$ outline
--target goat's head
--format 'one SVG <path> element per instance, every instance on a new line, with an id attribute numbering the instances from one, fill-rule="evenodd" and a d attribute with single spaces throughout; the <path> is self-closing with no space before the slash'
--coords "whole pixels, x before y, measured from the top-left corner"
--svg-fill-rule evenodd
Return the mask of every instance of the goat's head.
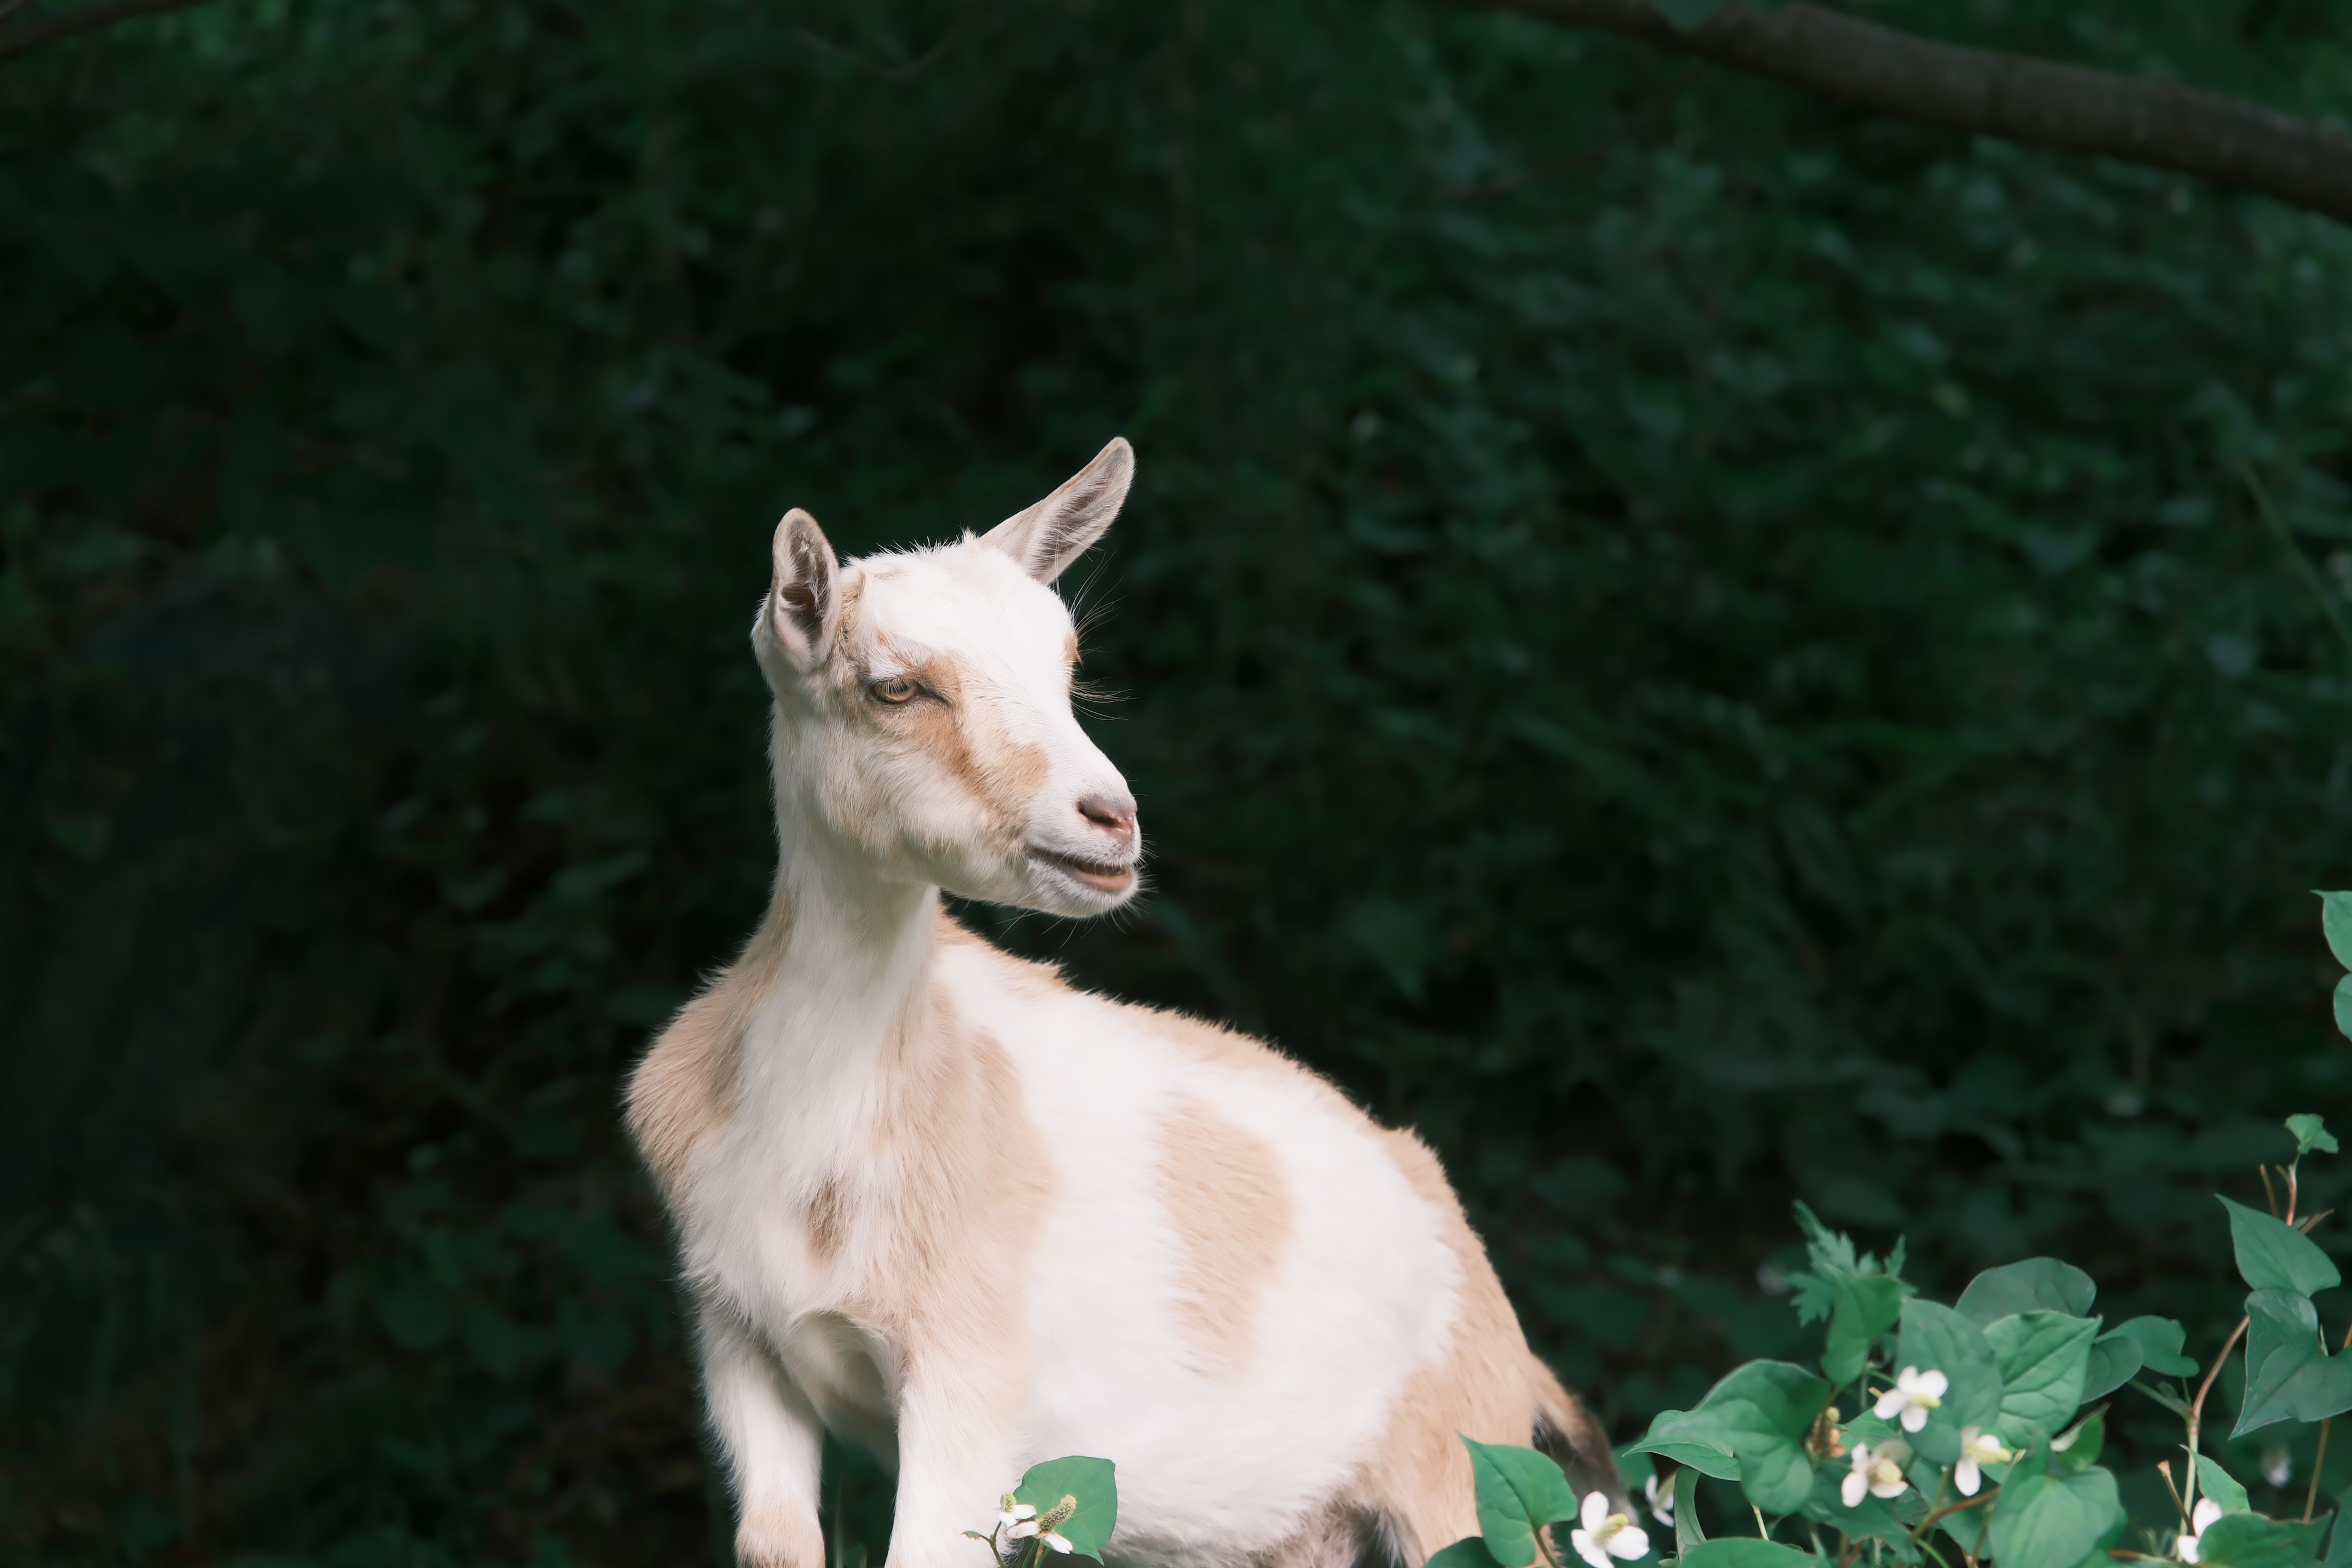
<path id="1" fill-rule="evenodd" d="M 753 646 L 777 700 L 779 784 L 891 879 L 939 885 L 962 896 L 1075 917 L 1107 912 L 1133 896 L 1141 846 L 1133 799 L 1121 775 L 1081 730 L 1070 707 L 1077 637 L 1068 610 L 1049 584 L 1111 524 L 1133 478 L 1132 448 L 1117 437 L 1087 466 L 1044 500 L 976 539 L 840 563 L 811 515 L 791 510 L 773 534 L 773 584 L 754 626 Z"/>

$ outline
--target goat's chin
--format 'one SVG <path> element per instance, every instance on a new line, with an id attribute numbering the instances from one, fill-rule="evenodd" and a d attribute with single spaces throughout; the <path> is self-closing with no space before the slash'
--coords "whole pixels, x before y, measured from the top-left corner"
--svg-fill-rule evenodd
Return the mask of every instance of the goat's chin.
<path id="1" fill-rule="evenodd" d="M 1132 900 L 1141 881 L 1134 867 L 1113 869 L 1034 852 L 1025 854 L 964 896 L 1062 918 L 1087 919 L 1108 913 Z"/>

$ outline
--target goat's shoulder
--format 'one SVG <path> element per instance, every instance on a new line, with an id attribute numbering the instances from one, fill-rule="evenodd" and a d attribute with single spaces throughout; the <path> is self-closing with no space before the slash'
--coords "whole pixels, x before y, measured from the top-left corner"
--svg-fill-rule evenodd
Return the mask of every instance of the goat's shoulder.
<path id="1" fill-rule="evenodd" d="M 679 1009 L 632 1071 L 625 1091 L 625 1120 L 633 1142 L 666 1196 L 675 1199 L 695 1148 L 727 1118 L 734 1103 L 746 1019 L 771 977 L 776 959 L 789 937 L 789 917 L 773 909 L 737 962 L 713 974 L 698 994 Z"/>
<path id="2" fill-rule="evenodd" d="M 1075 986 L 1057 967 L 1009 954 L 942 915 L 940 942 L 950 968 L 965 984 L 990 994 L 986 1011 L 1002 1016 L 1006 1011 L 1052 1016 L 1058 1034 L 1082 1037 L 1088 1055 L 1097 1058 L 1135 1054 L 1158 1059 L 1181 1077 L 1213 1090 L 1235 1079 L 1314 1104 L 1318 1108 L 1370 1126 L 1369 1119 L 1329 1081 L 1266 1042 L 1179 1010 L 1129 1002 Z M 1015 1027 L 998 1030 L 1009 1044 L 1018 1047 L 1028 1031 Z"/>

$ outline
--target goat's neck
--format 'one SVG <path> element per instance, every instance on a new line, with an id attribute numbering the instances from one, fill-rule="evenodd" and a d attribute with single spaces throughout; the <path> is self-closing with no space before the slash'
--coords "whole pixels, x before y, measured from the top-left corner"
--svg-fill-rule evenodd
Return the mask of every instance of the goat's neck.
<path id="1" fill-rule="evenodd" d="M 787 774 L 780 773 L 776 795 L 780 861 L 767 921 L 750 952 L 766 970 L 751 979 L 761 994 L 744 1033 L 743 1087 L 764 1112 L 848 1129 L 866 1123 L 887 1106 L 894 1086 L 924 1047 L 939 914 L 939 889 L 885 879 L 866 856 L 826 824 Z"/>

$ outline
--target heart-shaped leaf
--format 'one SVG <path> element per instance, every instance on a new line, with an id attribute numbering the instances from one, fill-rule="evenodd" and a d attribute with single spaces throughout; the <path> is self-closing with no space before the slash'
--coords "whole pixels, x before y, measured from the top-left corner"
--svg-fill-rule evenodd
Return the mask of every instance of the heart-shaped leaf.
<path id="1" fill-rule="evenodd" d="M 2229 1213 L 2237 1263 L 2242 1278 L 2253 1290 L 2286 1290 L 2307 1296 L 2339 1284 L 2342 1278 L 2335 1264 L 2305 1234 L 2274 1217 L 2216 1194 Z"/>
<path id="2" fill-rule="evenodd" d="M 2339 963 L 2347 970 L 2352 970 L 2352 891 L 2315 891 L 2323 901 L 2323 929 L 2328 946 Z"/>
<path id="3" fill-rule="evenodd" d="M 2202 1494 L 2216 1503 L 2225 1514 L 2249 1512 L 2251 1505 L 2247 1489 L 2233 1478 L 2211 1457 L 2200 1454 L 2196 1460 L 2199 1483 Z"/>
<path id="4" fill-rule="evenodd" d="M 2077 1317 L 2088 1316 L 2096 1294 L 2095 1285 L 2085 1272 L 2059 1259 L 2038 1257 L 1979 1272 L 1969 1283 L 1955 1304 L 1955 1310 L 1981 1327 L 2003 1317 L 2036 1310 L 2056 1311 Z"/>
<path id="5" fill-rule="evenodd" d="M 1480 1537 L 1473 1536 L 1465 1538 L 1442 1549 L 1427 1559 L 1425 1568 L 1500 1568 Z"/>
<path id="6" fill-rule="evenodd" d="M 2049 1437 L 2066 1423 L 2082 1403 L 2091 1350 L 2099 1321 L 2055 1311 L 2037 1310 L 1998 1320 L 1983 1331 L 1996 1355 L 2003 1386 L 1999 1407 L 2000 1430 L 2012 1447 L 2022 1447 Z"/>
<path id="7" fill-rule="evenodd" d="M 1483 1444 L 1463 1436 L 1470 1455 L 1475 1487 L 1475 1504 L 1486 1547 L 1501 1568 L 1527 1568 L 1539 1554 L 1535 1532 L 1545 1524 L 1577 1516 L 1578 1500 L 1557 1462 L 1533 1449 L 1516 1446 Z"/>
<path id="8" fill-rule="evenodd" d="M 1832 1383 L 1842 1385 L 1860 1376 L 1874 1344 L 1898 1321 L 1904 1299 L 1903 1281 L 1887 1275 L 1861 1275 L 1845 1279 L 1837 1286 L 1836 1304 L 1830 1323 L 1821 1365 Z"/>
<path id="9" fill-rule="evenodd" d="M 2199 1534 L 2199 1561 L 2210 1568 L 2306 1568 L 2315 1562 L 2326 1526 L 2325 1521 L 2305 1524 L 2270 1520 L 2250 1512 L 2229 1514 Z"/>
<path id="10" fill-rule="evenodd" d="M 1041 1515 L 1054 1510 L 1066 1498 L 1074 1500 L 1074 1512 L 1054 1528 L 1071 1542 L 1074 1553 L 1097 1559 L 1116 1527 L 1118 1508 L 1115 1466 L 1109 1459 L 1073 1455 L 1038 1464 L 1026 1471 L 1013 1494 L 1016 1500 L 1035 1507 Z"/>
<path id="11" fill-rule="evenodd" d="M 1796 1548 L 1757 1537 L 1727 1537 L 1701 1542 L 1680 1560 L 1679 1568 L 1819 1568 L 1821 1560 Z"/>
<path id="12" fill-rule="evenodd" d="M 1990 1531 L 1992 1554 L 2002 1568 L 2077 1568 L 2123 1521 L 2115 1478 L 2096 1467 L 2074 1475 L 2057 1476 L 2049 1473 L 2046 1449 L 2027 1456 L 2013 1465 L 2000 1494 Z"/>
<path id="13" fill-rule="evenodd" d="M 1940 1404 L 1918 1431 L 1904 1435 L 1913 1449 L 1937 1466 L 1956 1463 L 1959 1456 L 1959 1432 L 1969 1426 L 1990 1431 L 1997 1426 L 2003 1387 L 1996 1356 L 1981 1328 L 1954 1309 L 1914 1299 L 1904 1305 L 1896 1357 L 1898 1365 L 1943 1372 L 1948 1385 Z"/>
<path id="14" fill-rule="evenodd" d="M 1811 1488 L 1811 1462 L 1801 1441 L 1832 1394 L 1832 1384 L 1801 1367 L 1779 1362 L 1754 1362 L 1737 1369 L 1718 1383 L 1693 1410 L 1663 1412 L 1633 1449 L 1665 1456 L 1718 1479 L 1738 1480 L 1755 1506 L 1778 1514 L 1796 1511 Z"/>
<path id="15" fill-rule="evenodd" d="M 2352 1408 L 2352 1359 L 2327 1356 L 2320 1342 L 2315 1310 L 2307 1296 L 2287 1290 L 2258 1289 L 2248 1296 L 2245 1306 L 2250 1321 L 2246 1338 L 2247 1383 L 2241 1415 L 2231 1436 L 2235 1437 L 2286 1418 L 2315 1422 Z"/>

